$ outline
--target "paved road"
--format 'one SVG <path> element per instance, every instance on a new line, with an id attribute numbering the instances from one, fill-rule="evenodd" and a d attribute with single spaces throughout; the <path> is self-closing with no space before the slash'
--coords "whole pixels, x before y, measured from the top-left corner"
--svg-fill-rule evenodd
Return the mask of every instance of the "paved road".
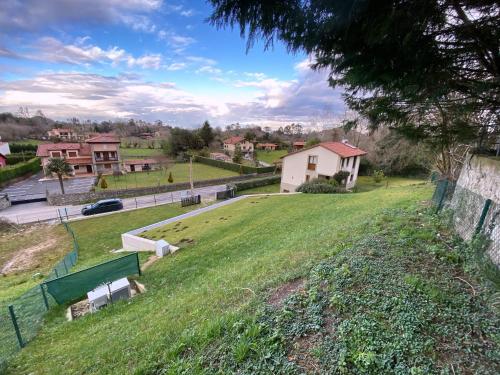
<path id="1" fill-rule="evenodd" d="M 37 174 L 32 176 L 27 179 L 17 182 L 2 190 L 0 190 L 0 195 L 7 193 L 11 200 L 16 200 L 40 198 L 45 197 L 47 191 L 54 193 L 60 193 L 60 187 L 58 179 L 43 181 L 40 180 L 44 177 L 42 173 Z M 80 177 L 76 178 L 66 179 L 64 182 L 65 191 L 68 193 L 75 193 L 88 192 L 90 189 L 94 181 L 94 177 Z"/>
<path id="2" fill-rule="evenodd" d="M 54 221 L 59 220 L 61 216 L 70 218 L 81 217 L 81 208 L 85 205 L 50 206 L 45 202 L 37 202 L 12 206 L 4 210 L 0 211 L 0 218 L 5 218 L 13 222 L 20 223 L 28 223 L 40 221 Z M 183 190 L 174 192 L 123 199 L 124 209 L 129 209 L 156 206 L 154 205 L 181 201 L 181 197 L 189 196 L 189 190 Z M 224 190 L 226 185 L 217 185 L 194 189 L 194 195 L 200 194 L 203 199 L 215 199 L 216 192 Z"/>

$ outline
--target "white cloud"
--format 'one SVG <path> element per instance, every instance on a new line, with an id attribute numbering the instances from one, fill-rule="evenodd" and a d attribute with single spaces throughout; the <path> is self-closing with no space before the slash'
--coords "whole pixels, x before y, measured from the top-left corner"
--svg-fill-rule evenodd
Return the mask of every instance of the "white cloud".
<path id="1" fill-rule="evenodd" d="M 171 46 L 175 48 L 181 49 L 181 50 L 192 44 L 197 41 L 193 38 L 188 36 L 180 35 L 172 31 L 160 30 L 157 35 L 160 40 L 164 40 Z"/>
<path id="2" fill-rule="evenodd" d="M 0 30 L 5 33 L 10 32 L 35 31 L 51 25 L 58 27 L 65 25 L 74 25 L 75 23 L 86 24 L 103 24 L 107 22 L 115 23 L 126 22 L 128 18 L 135 14 L 145 14 L 159 9 L 162 6 L 163 0 L 52 0 L 48 1 L 32 0 L 10 0 L 2 2 L 2 9 L 0 13 Z"/>
<path id="3" fill-rule="evenodd" d="M 178 63 L 173 63 L 169 65 L 166 66 L 166 69 L 170 71 L 174 71 L 181 70 L 185 69 L 187 66 L 187 64 L 183 62 L 176 62 Z"/>
<path id="4" fill-rule="evenodd" d="M 65 44 L 58 40 L 52 37 L 43 37 L 38 40 L 34 46 L 34 52 L 23 57 L 32 59 L 55 63 L 62 63 L 78 65 L 86 65 L 98 63 L 108 63 L 115 66 L 123 62 L 130 67 L 140 67 L 144 69 L 160 69 L 162 62 L 162 58 L 160 54 L 147 54 L 142 56 L 136 57 L 116 46 L 103 49 L 98 46 L 85 43 L 90 39 L 88 37 L 78 38 L 75 44 Z"/>
<path id="5" fill-rule="evenodd" d="M 210 65 L 206 65 L 196 70 L 197 75 L 198 74 L 201 74 L 206 73 L 216 75 L 218 75 L 222 73 L 222 70 L 218 68 L 216 68 Z"/>
<path id="6" fill-rule="evenodd" d="M 72 117 L 88 118 L 97 120 L 113 118 L 130 117 L 152 120 L 160 119 L 171 124 L 188 127 L 196 126 L 206 119 L 213 121 L 214 125 L 223 125 L 236 122 L 276 127 L 293 122 L 300 122 L 307 126 L 325 125 L 342 118 L 345 110 L 340 90 L 333 90 L 327 86 L 327 73 L 302 70 L 294 80 L 282 80 L 257 75 L 260 79 L 233 82 L 232 90 L 226 91 L 212 90 L 189 92 L 181 89 L 171 82 L 154 83 L 141 81 L 137 75 L 122 75 L 114 77 L 108 77 L 95 74 L 75 73 L 63 73 L 41 74 L 31 79 L 11 81 L 0 81 L 0 111 L 15 111 L 21 105 L 36 109 L 41 109 L 49 116 L 61 119 Z M 134 59 L 133 64 L 143 64 L 154 67 L 157 62 L 153 59 Z"/>

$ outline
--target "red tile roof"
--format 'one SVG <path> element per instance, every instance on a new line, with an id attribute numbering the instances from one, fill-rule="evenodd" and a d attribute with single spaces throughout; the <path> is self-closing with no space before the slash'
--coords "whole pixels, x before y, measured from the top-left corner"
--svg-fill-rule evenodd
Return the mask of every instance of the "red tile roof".
<path id="1" fill-rule="evenodd" d="M 46 156 L 50 156 L 49 151 L 73 150 L 79 150 L 82 146 L 78 143 L 48 143 L 44 144 L 39 144 L 38 146 L 36 155 L 42 157 Z"/>
<path id="2" fill-rule="evenodd" d="M 116 136 L 107 134 L 103 134 L 87 139 L 86 142 L 89 143 L 120 143 L 120 141 Z"/>
<path id="3" fill-rule="evenodd" d="M 235 145 L 242 142 L 244 139 L 243 137 L 239 136 L 234 136 L 224 140 L 225 145 L 226 144 L 233 144 Z"/>
<path id="4" fill-rule="evenodd" d="M 281 157 L 281 159 L 291 155 L 310 150 L 315 147 L 322 147 L 330 151 L 335 153 L 344 158 L 364 155 L 368 153 L 354 146 L 347 143 L 339 142 L 323 142 L 313 146 L 295 151 Z"/>
<path id="5" fill-rule="evenodd" d="M 306 142 L 302 141 L 295 141 L 297 142 L 293 142 L 293 146 L 304 146 Z"/>
<path id="6" fill-rule="evenodd" d="M 345 158 L 355 156 L 359 156 L 367 154 L 366 152 L 354 146 L 347 143 L 339 142 L 323 142 L 319 144 L 319 145 Z"/>
<path id="7" fill-rule="evenodd" d="M 272 143 L 259 143 L 258 142 L 257 147 L 276 147 L 279 145 Z"/>

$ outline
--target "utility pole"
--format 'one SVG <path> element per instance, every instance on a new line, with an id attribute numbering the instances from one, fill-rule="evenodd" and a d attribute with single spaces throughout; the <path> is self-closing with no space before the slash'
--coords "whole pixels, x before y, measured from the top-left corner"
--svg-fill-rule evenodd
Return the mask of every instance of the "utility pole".
<path id="1" fill-rule="evenodd" d="M 191 196 L 195 195 L 194 194 L 193 176 L 193 174 L 192 167 L 193 169 L 192 162 L 192 156 L 190 156 L 190 163 L 189 170 L 190 180 Z"/>

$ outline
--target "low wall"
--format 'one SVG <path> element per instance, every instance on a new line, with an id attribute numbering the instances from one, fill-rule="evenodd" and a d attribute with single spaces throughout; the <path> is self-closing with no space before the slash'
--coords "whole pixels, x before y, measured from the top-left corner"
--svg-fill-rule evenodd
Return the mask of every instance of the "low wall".
<path id="1" fill-rule="evenodd" d="M 156 252 L 156 241 L 136 236 L 132 234 L 126 233 L 121 235 L 122 241 L 123 249 L 129 251 L 149 251 Z"/>
<path id="2" fill-rule="evenodd" d="M 84 204 L 90 202 L 94 202 L 98 200 L 112 198 L 127 198 L 145 195 L 150 195 L 182 190 L 187 190 L 191 188 L 189 182 L 185 182 L 159 186 L 138 188 L 115 190 L 110 190 L 81 193 L 57 194 L 47 194 L 47 203 L 50 205 L 67 205 Z M 251 174 L 247 175 L 244 175 L 207 180 L 195 181 L 193 186 L 196 188 L 252 179 L 252 178 L 256 178 L 257 174 Z M 262 174 L 258 175 L 260 177 L 266 176 Z"/>
<path id="3" fill-rule="evenodd" d="M 498 266 L 500 266 L 500 160 L 474 155 L 468 155 L 462 169 L 450 202 L 444 206 L 451 209 L 453 213 L 453 224 L 456 231 L 464 240 L 471 240 L 479 229 L 491 240 L 488 250 L 488 253 L 492 261 Z"/>

